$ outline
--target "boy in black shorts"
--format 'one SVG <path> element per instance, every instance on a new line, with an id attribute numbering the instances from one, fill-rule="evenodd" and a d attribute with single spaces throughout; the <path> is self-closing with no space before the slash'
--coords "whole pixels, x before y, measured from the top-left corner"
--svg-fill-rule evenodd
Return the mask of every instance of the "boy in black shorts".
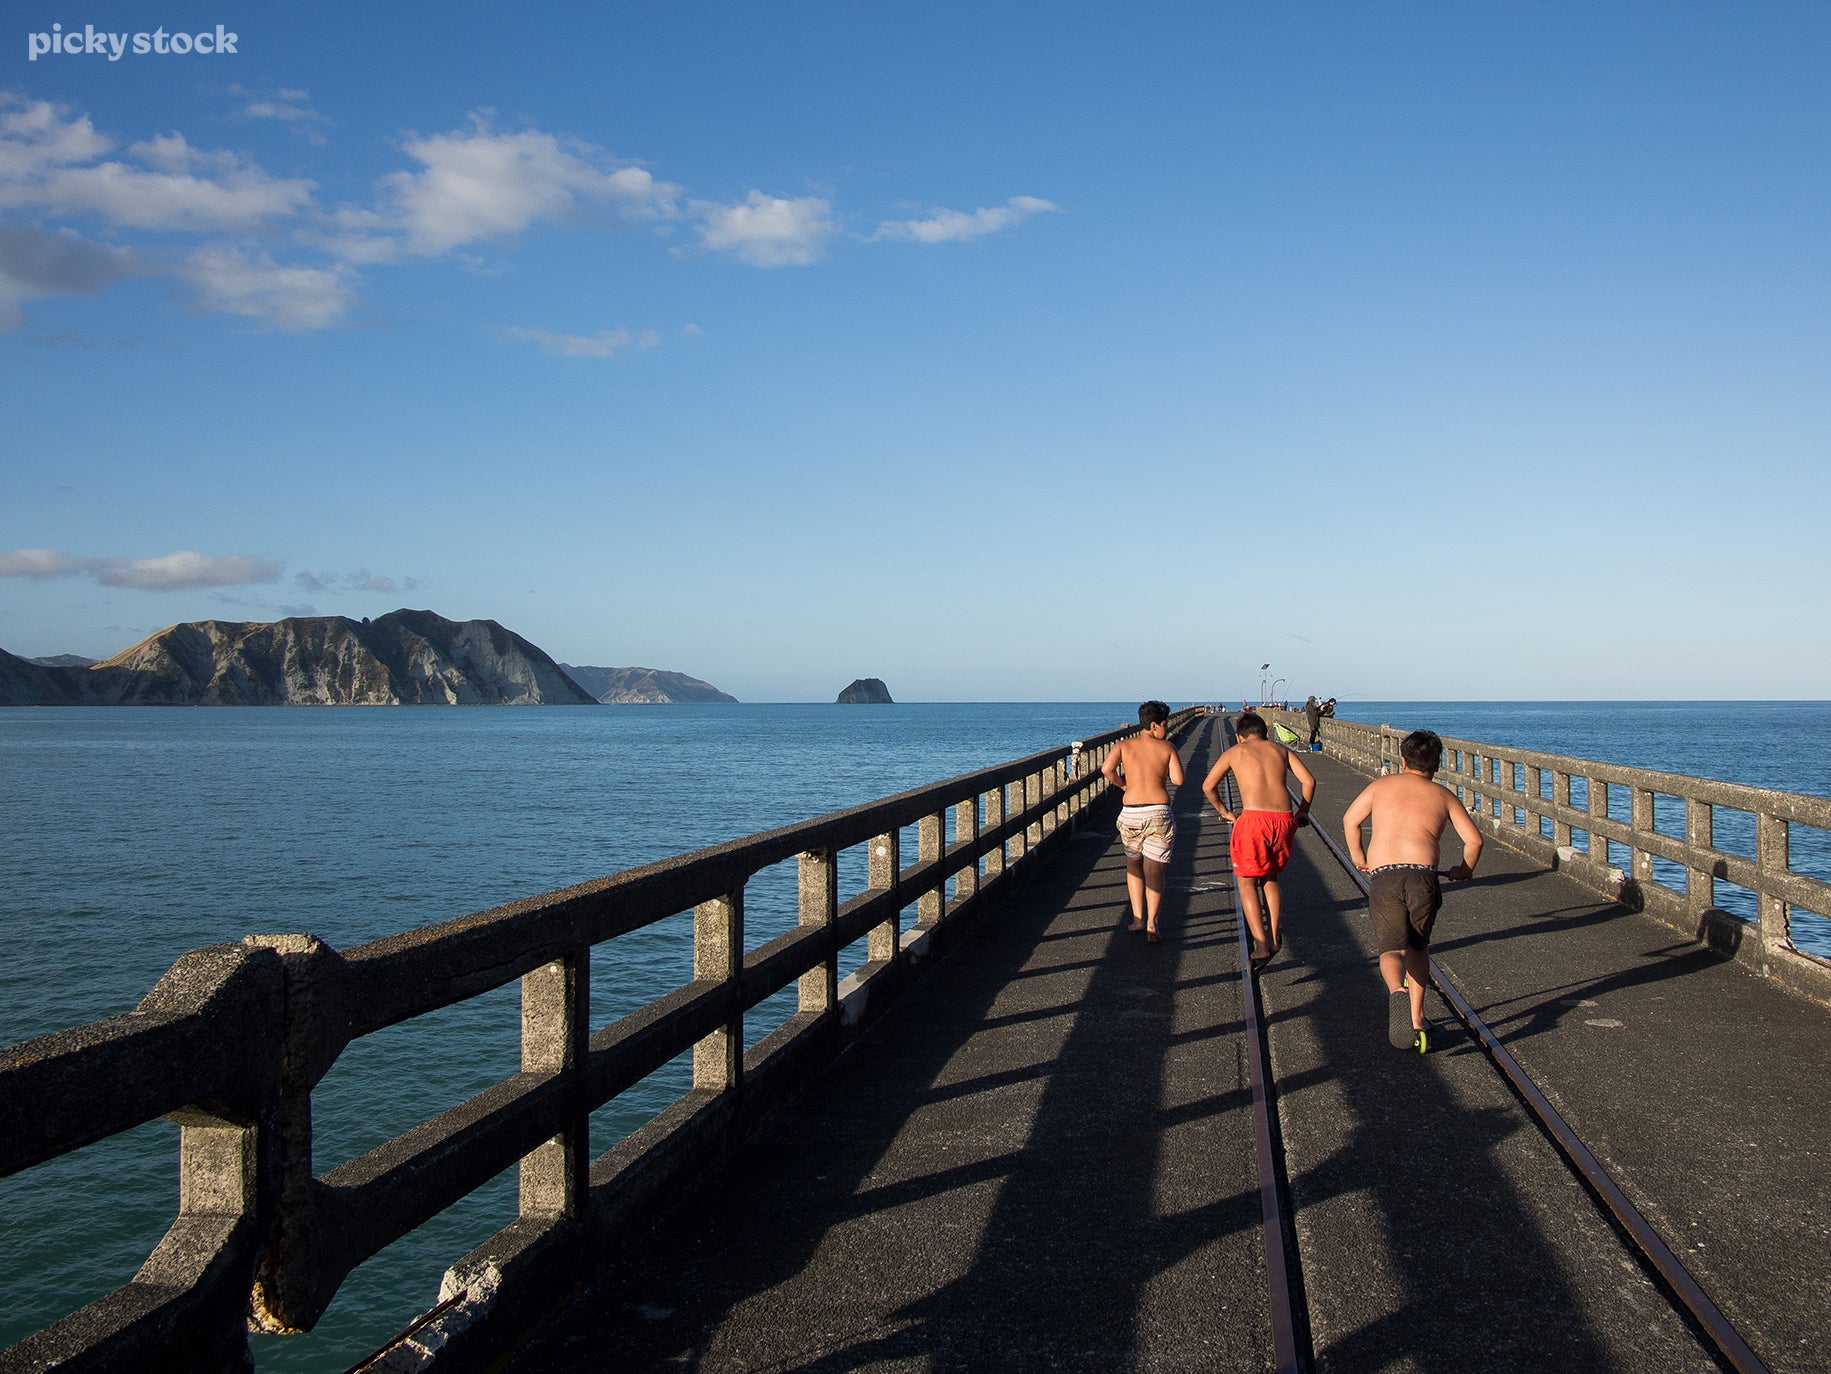
<path id="1" fill-rule="evenodd" d="M 1374 780 L 1350 805 L 1344 818 L 1344 836 L 1350 858 L 1369 878 L 1369 908 L 1389 998 L 1389 1038 L 1395 1047 L 1423 1052 L 1429 1049 L 1429 1027 L 1423 1015 L 1424 989 L 1428 982 L 1430 936 L 1441 902 L 1438 878 L 1469 879 L 1484 845 L 1478 828 L 1455 794 L 1431 781 L 1441 762 L 1442 742 L 1434 732 L 1419 730 L 1405 737 L 1399 749 L 1404 771 Z M 1463 862 L 1446 870 L 1437 869 L 1439 841 L 1446 827 L 1453 827 L 1463 843 Z M 1361 825 L 1371 819 L 1372 840 L 1363 848 Z"/>

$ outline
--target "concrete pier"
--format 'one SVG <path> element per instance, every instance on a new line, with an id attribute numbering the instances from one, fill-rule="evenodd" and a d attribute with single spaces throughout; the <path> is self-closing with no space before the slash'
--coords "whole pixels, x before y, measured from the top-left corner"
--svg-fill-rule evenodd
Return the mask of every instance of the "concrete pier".
<path id="1" fill-rule="evenodd" d="M 1188 738 L 1163 946 L 1126 932 L 1123 865 L 1108 817 L 745 1147 L 633 1257 L 538 1335 L 515 1371 L 688 1366 L 703 1369 L 1259 1369 L 1272 1367 L 1241 1031 L 1234 897 L 1223 824 L 1201 802 L 1198 783 L 1220 743 L 1212 720 Z M 1442 1047 L 1424 1058 L 1391 1050 L 1363 900 L 1313 832 L 1303 832 L 1286 879 L 1285 951 L 1262 975 L 1311 1361 L 1318 1370 L 1713 1370 L 1717 1361 L 1480 1051 L 1432 997 Z M 1831 1059 L 1826 1010 L 1492 842 L 1475 882 L 1452 887 L 1437 932 L 1438 961 L 1502 1035 L 1775 1371 L 1831 1368 L 1831 1196 L 1823 1084 Z M 1321 781 L 1315 821 L 1332 828 L 1366 777 L 1311 755 Z"/>

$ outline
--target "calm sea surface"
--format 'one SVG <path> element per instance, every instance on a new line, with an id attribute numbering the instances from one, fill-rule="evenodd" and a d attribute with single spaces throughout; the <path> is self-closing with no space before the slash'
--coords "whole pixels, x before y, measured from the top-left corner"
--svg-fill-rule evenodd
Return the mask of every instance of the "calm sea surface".
<path id="1" fill-rule="evenodd" d="M 512 710 L 0 710 L 0 1045 L 130 1009 L 181 952 L 254 932 L 310 931 L 338 948 L 872 799 L 1128 723 L 1134 704 L 899 705 L 857 710 L 818 705 Z M 1831 796 L 1831 703 L 1341 703 L 1343 717 Z M 176 1128 L 159 1121 L 0 1184 L 0 1348 L 128 1279 L 175 1210 Z M 320 1173 L 517 1070 L 518 999 L 514 985 L 353 1044 L 313 1097 Z M 444 1267 L 513 1217 L 514 1171 L 358 1269 L 312 1335 L 255 1342 L 263 1370 L 343 1370 L 432 1301 Z M 593 1007 L 599 1024 L 690 977 L 690 929 L 682 918 L 616 941 L 594 958 Z M 689 1075 L 677 1063 L 593 1117 L 593 1149 L 603 1149 L 681 1091 Z M 776 870 L 747 890 L 748 939 L 755 945 L 793 924 L 793 875 Z M 1794 864 L 1831 877 L 1816 840 L 1801 836 Z"/>

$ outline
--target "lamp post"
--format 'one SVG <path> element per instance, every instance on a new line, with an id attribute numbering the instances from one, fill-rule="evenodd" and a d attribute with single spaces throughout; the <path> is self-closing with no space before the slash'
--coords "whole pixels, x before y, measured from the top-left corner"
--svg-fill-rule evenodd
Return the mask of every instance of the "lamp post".
<path id="1" fill-rule="evenodd" d="M 1278 689 L 1281 684 L 1288 679 L 1284 677 L 1279 677 L 1273 681 L 1270 690 L 1270 697 L 1271 701 L 1276 702 Z"/>
<path id="2" fill-rule="evenodd" d="M 1259 704 L 1264 705 L 1267 699 L 1266 692 L 1266 674 L 1269 669 L 1269 663 L 1265 663 L 1261 665 L 1261 677 L 1259 691 Z"/>

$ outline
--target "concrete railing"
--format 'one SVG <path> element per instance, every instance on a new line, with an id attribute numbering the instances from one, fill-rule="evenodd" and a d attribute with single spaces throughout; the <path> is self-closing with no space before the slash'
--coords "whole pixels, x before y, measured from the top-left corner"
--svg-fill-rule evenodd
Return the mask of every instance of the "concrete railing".
<path id="1" fill-rule="evenodd" d="M 1790 923 L 1794 908 L 1831 918 L 1831 884 L 1792 868 L 1792 829 L 1798 826 L 1831 833 L 1831 799 L 1588 760 L 1444 736 L 1444 762 L 1437 780 L 1455 791 L 1486 832 L 1634 909 L 1643 910 L 1817 1001 L 1831 1002 L 1831 962 L 1796 948 Z M 1320 732 L 1324 753 L 1370 775 L 1400 770 L 1399 744 L 1409 729 L 1328 718 Z M 1753 921 L 1719 909 L 1715 883 L 1718 878 L 1752 893 Z M 1263 714 L 1308 738 L 1302 713 L 1267 710 Z M 1732 828 L 1748 841 L 1746 854 L 1719 846 L 1719 829 Z M 1607 845 L 1622 846 L 1625 865 L 1611 864 Z M 1718 810 L 1738 814 L 1734 826 L 1719 826 Z"/>
<path id="2" fill-rule="evenodd" d="M 519 1218 L 447 1271 L 439 1300 L 366 1368 L 472 1368 L 487 1365 L 839 1050 L 900 991 L 915 965 L 940 950 L 1107 790 L 1099 766 L 1123 730 L 833 814 L 340 952 L 307 935 L 258 936 L 185 954 L 133 1012 L 0 1050 L 0 1176 L 10 1175 L 162 1116 L 181 1125 L 178 1217 L 133 1281 L 0 1353 L 0 1372 L 43 1368 L 200 1371 L 250 1368 L 247 1329 L 286 1333 L 311 1329 L 356 1266 L 518 1163 Z M 319 1177 L 312 1170 L 312 1092 L 353 1040 L 520 979 L 521 1072 Z M 694 977 L 606 1027 L 592 1029 L 590 969 L 593 947 L 691 909 Z M 680 1055 L 692 1053 L 692 1089 L 599 1159 L 589 1158 L 589 1115 Z M 744 887 L 761 870 L 792 861 L 798 870 L 798 925 L 754 949 L 745 949 Z M 796 988 L 797 1009 L 746 1052 L 745 1013 L 773 994 Z M 840 854 L 863 848 L 866 888 L 840 901 Z M 862 939 L 866 960 L 842 982 L 839 952 Z M 903 828 L 917 832 L 913 863 L 901 851 Z"/>

